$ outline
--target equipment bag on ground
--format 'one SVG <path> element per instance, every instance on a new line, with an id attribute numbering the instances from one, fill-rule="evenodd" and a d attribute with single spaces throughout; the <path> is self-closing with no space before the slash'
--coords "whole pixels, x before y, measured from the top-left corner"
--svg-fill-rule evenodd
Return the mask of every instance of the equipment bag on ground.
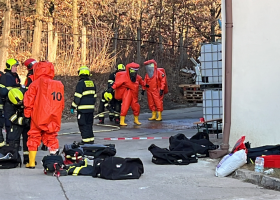
<path id="1" fill-rule="evenodd" d="M 144 172 L 144 167 L 142 161 L 138 158 L 129 158 L 113 157 L 109 157 L 104 159 L 98 158 L 94 160 L 94 172 L 93 177 L 97 177 L 112 180 L 133 179 L 139 179 L 140 177 Z"/>
<path id="2" fill-rule="evenodd" d="M 65 160 L 66 158 L 65 164 L 72 164 L 73 162 L 77 162 L 82 159 L 82 158 L 84 154 L 83 150 L 79 145 L 74 142 L 73 144 L 65 144 L 63 150 L 64 156 L 65 154 Z"/>
<path id="3" fill-rule="evenodd" d="M 265 145 L 267 146 L 262 146 L 254 148 L 248 148 L 247 159 L 247 163 L 254 163 L 256 158 L 264 155 L 280 155 L 280 145 Z"/>
<path id="4" fill-rule="evenodd" d="M 0 148 L 0 169 L 5 169 L 16 168 L 19 164 L 21 168 L 22 163 L 20 154 L 18 153 L 17 149 L 14 148 L 9 146 L 4 146 Z"/>
<path id="5" fill-rule="evenodd" d="M 191 163 L 197 163 L 197 157 L 194 151 L 193 150 L 183 151 L 169 151 L 168 149 L 159 147 L 154 144 L 152 144 L 148 149 L 152 154 L 153 155 L 152 160 L 153 163 L 162 165 L 167 164 L 183 165 L 187 165 Z"/>
<path id="6" fill-rule="evenodd" d="M 211 147 L 209 150 L 209 147 L 215 145 L 206 139 L 201 139 L 199 143 L 198 141 L 198 140 L 190 140 L 183 134 L 177 134 L 175 135 L 170 137 L 169 140 L 170 145 L 169 147 L 170 151 L 194 151 L 195 154 L 199 154 L 201 158 L 203 156 L 209 157 L 209 152 L 207 151 L 214 148 Z"/>
<path id="7" fill-rule="evenodd" d="M 63 168 L 64 166 L 62 157 L 59 155 L 48 155 L 43 157 L 42 161 L 44 169 L 44 173 L 47 174 L 48 172 L 53 173 L 54 176 L 67 175 L 66 169 L 65 171 Z"/>
<path id="8" fill-rule="evenodd" d="M 86 156 L 96 158 L 104 158 L 108 157 L 113 156 L 116 154 L 115 144 L 105 144 L 107 145 L 99 144 L 85 144 L 81 146 L 80 146 L 83 150 L 84 156 Z"/>

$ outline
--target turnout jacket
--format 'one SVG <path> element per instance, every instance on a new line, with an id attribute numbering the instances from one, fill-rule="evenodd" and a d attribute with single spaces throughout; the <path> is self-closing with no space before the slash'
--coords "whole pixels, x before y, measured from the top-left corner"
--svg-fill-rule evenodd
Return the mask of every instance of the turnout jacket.
<path id="1" fill-rule="evenodd" d="M 89 113 L 94 112 L 96 98 L 97 96 L 96 91 L 96 87 L 92 80 L 90 80 L 88 76 L 84 75 L 81 75 L 80 78 L 79 82 L 77 83 L 75 92 L 74 97 L 74 101 L 72 102 L 71 109 L 77 109 L 78 112 L 83 113 Z"/>
<path id="2" fill-rule="evenodd" d="M 116 73 L 119 71 L 116 71 L 114 72 L 109 75 L 108 84 L 108 89 L 111 88 L 115 81 Z"/>

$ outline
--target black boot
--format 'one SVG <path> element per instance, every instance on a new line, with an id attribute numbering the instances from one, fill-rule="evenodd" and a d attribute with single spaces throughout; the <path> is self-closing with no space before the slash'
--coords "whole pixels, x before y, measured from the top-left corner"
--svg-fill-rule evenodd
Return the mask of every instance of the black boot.
<path id="1" fill-rule="evenodd" d="M 97 124 L 104 124 L 104 117 L 99 117 L 99 123 Z"/>
<path id="2" fill-rule="evenodd" d="M 23 163 L 24 165 L 28 163 L 29 163 L 29 154 L 24 154 L 23 157 Z"/>
<path id="3" fill-rule="evenodd" d="M 119 118 L 115 118 L 115 124 L 119 125 L 120 123 L 120 119 Z"/>
<path id="4" fill-rule="evenodd" d="M 44 151 L 48 151 L 48 147 L 43 144 L 42 143 L 41 150 Z"/>

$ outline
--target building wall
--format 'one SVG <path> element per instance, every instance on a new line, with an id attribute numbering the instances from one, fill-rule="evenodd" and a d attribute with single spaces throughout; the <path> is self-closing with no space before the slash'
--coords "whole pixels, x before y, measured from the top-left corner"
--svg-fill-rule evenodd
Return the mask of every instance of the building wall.
<path id="1" fill-rule="evenodd" d="M 246 140 L 251 142 L 252 147 L 271 144 L 280 144 L 280 118 L 280 33 L 280 27 L 277 22 L 280 18 L 280 0 L 233 0 L 233 53 L 232 96 L 232 115 L 230 139 L 230 150 L 235 143 L 242 135 L 246 135 Z M 223 15 L 223 25 L 225 22 L 225 15 Z M 224 44 L 225 36 L 222 40 Z"/>

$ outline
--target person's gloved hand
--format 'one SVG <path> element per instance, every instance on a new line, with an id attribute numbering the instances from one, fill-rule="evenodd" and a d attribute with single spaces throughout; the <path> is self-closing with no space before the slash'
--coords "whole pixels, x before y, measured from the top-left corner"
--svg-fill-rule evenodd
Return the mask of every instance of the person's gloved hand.
<path id="1" fill-rule="evenodd" d="M 110 87 L 110 88 L 106 90 L 107 92 L 112 94 L 114 90 L 112 90 L 114 89 Z"/>
<path id="2" fill-rule="evenodd" d="M 146 84 L 145 87 L 148 88 L 149 88 L 149 85 Z"/>
<path id="3" fill-rule="evenodd" d="M 74 109 L 70 109 L 71 114 L 74 114 Z"/>
<path id="4" fill-rule="evenodd" d="M 30 125 L 30 118 L 24 118 L 24 124 L 26 125 Z"/>
<path id="5" fill-rule="evenodd" d="M 146 90 L 142 90 L 141 93 L 141 95 L 144 95 L 145 91 Z"/>
<path id="6" fill-rule="evenodd" d="M 160 90 L 160 96 L 164 95 L 163 94 L 163 90 Z"/>

